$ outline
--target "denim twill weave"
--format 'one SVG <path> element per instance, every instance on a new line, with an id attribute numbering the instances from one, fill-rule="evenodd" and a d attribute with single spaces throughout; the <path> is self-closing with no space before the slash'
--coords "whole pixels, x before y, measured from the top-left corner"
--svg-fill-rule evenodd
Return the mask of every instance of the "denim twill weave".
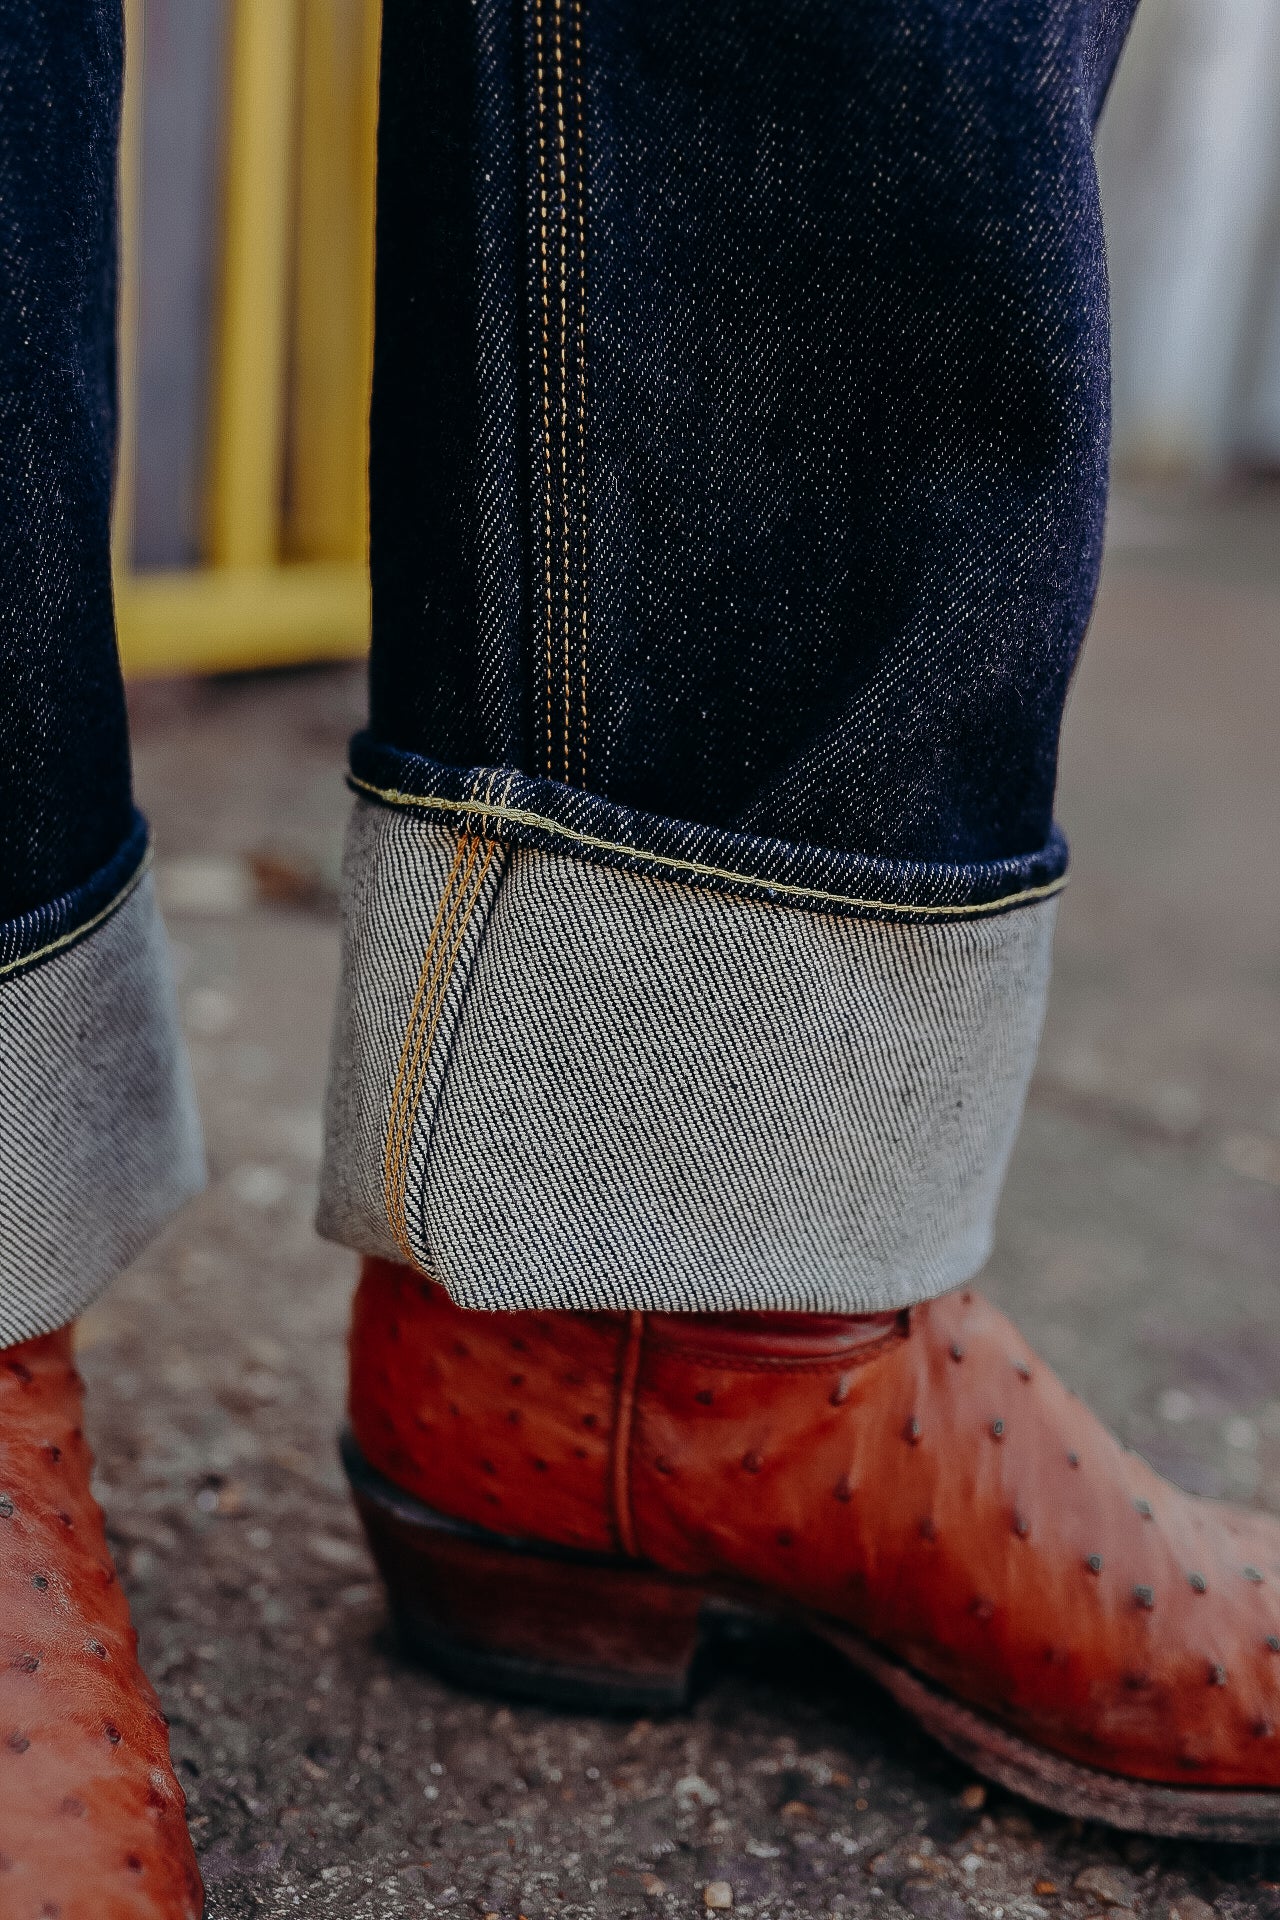
<path id="1" fill-rule="evenodd" d="M 120 905 L 83 938 L 0 977 L 0 1347 L 58 1328 L 81 1311 L 204 1182 L 203 1156 L 193 1087 L 179 1028 L 168 950 L 149 873 L 143 872 Z"/>
<path id="2" fill-rule="evenodd" d="M 114 634 L 109 527 L 116 419 L 117 151 L 124 50 L 120 0 L 28 0 L 0 9 L 0 846 L 0 1346 L 60 1326 L 83 1308 L 204 1180 L 200 1138 L 164 938 L 146 865 L 147 828 L 132 806 L 125 700 Z"/>
<path id="3" fill-rule="evenodd" d="M 413 1095 L 401 1177 L 408 1193 L 419 1192 L 456 1020 L 506 858 L 489 866 L 475 887 L 469 882 L 460 895 L 450 889 L 450 875 L 464 870 L 458 859 L 459 837 L 442 830 L 424 831 L 417 822 L 357 803 L 347 837 L 343 878 L 344 956 L 326 1101 L 324 1150 L 318 1224 L 320 1233 L 361 1250 L 403 1260 L 414 1256 L 398 1239 L 388 1191 L 397 1170 L 388 1162 L 398 1109 L 397 1088 Z M 415 1020 L 415 1005 L 428 1009 L 436 1030 Z M 441 905 L 450 901 L 458 907 L 450 921 L 440 917 Z"/>
<path id="4" fill-rule="evenodd" d="M 1055 828 L 1045 846 L 1027 856 L 968 863 L 868 857 L 810 843 L 798 845 L 636 811 L 556 781 L 528 777 L 509 769 L 447 767 L 382 746 L 365 732 L 351 743 L 351 783 L 354 790 L 387 806 L 419 812 L 425 820 L 454 825 L 458 830 L 499 836 L 513 844 L 566 853 L 653 877 L 672 878 L 717 891 L 831 912 L 886 918 L 961 918 L 1020 907 L 1051 895 L 1064 883 L 1066 844 Z"/>
<path id="5" fill-rule="evenodd" d="M 116 153 L 123 55 L 120 0 L 22 0 L 0 9 L 0 552 L 0 923 L 14 922 L 84 885 L 111 861 L 133 831 L 126 715 L 113 627 L 109 525 L 115 419 Z"/>
<path id="6" fill-rule="evenodd" d="M 145 821 L 135 813 L 132 832 L 112 858 L 80 886 L 31 908 L 0 926 L 0 982 L 44 960 L 81 940 L 114 911 L 141 880 L 149 862 L 149 836 Z"/>
<path id="7" fill-rule="evenodd" d="M 459 847 L 483 848 L 483 841 L 360 800 L 348 842 L 343 988 L 331 1073 L 319 1230 L 361 1251 L 411 1261 L 440 1278 L 460 1304 L 474 1307 L 873 1310 L 922 1299 L 967 1280 L 981 1265 L 1037 1042 L 1048 976 L 1053 901 L 974 921 L 908 924 L 822 915 L 735 899 L 525 847 L 494 856 L 478 888 L 458 890 Z M 387 1161 L 423 965 L 446 899 L 462 935 L 428 967 L 438 1010 L 417 1060 L 400 1230 L 387 1214 Z"/>
<path id="8" fill-rule="evenodd" d="M 371 449 L 373 631 L 370 733 L 381 746 L 452 769 L 507 765 L 644 815 L 865 859 L 953 865 L 1054 857 L 1052 805 L 1061 710 L 1094 595 L 1105 503 L 1109 391 L 1106 273 L 1091 136 L 1134 0 L 427 0 L 384 0 L 377 301 Z"/>
<path id="9" fill-rule="evenodd" d="M 441 1262 L 455 1284 L 567 1302 L 658 1285 L 662 1261 L 697 1304 L 752 1298 L 762 1251 L 778 1298 L 849 1300 L 930 1291 L 978 1259 L 1033 1049 L 1062 843 L 1051 822 L 1059 720 L 1097 576 L 1107 451 L 1106 287 L 1091 137 L 1133 0 L 384 0 L 371 492 L 374 632 L 370 734 L 354 770 L 395 807 L 357 813 L 346 987 L 340 1012 L 325 1207 L 352 1242 Z M 24 1326 L 64 1316 L 192 1183 L 195 1151 L 155 932 L 138 932 L 130 985 L 111 960 L 146 913 L 110 608 L 109 501 L 115 418 L 115 161 L 122 60 L 119 0 L 46 0 L 0 18 L 0 231 L 7 276 L 0 342 L 0 997 L 10 1014 L 8 1184 L 29 1179 L 59 1246 L 24 1211 L 2 1292 Z M 100 1151 L 70 1146 L 73 1108 Z"/>

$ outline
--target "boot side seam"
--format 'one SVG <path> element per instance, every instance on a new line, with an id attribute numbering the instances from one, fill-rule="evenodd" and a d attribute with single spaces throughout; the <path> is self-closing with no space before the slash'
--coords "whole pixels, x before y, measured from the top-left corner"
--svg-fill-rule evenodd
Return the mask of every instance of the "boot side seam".
<path id="1" fill-rule="evenodd" d="M 632 1501 L 631 1458 L 638 1380 L 645 1336 L 646 1314 L 637 1310 L 629 1313 L 616 1385 L 611 1461 L 611 1488 L 614 1528 L 621 1551 L 634 1560 L 640 1558 Z"/>
<path id="2" fill-rule="evenodd" d="M 707 1365 L 726 1372 L 766 1372 L 771 1373 L 822 1372 L 837 1368 L 843 1371 L 870 1363 L 899 1342 L 904 1335 L 896 1325 L 874 1341 L 860 1345 L 830 1349 L 818 1356 L 746 1356 L 721 1348 L 687 1343 L 676 1337 L 649 1336 L 649 1345 L 656 1352 Z"/>

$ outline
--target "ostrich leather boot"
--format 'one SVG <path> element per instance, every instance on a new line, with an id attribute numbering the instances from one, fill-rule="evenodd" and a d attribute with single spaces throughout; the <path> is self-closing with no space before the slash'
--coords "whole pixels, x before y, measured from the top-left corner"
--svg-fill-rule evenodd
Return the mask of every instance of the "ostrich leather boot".
<path id="1" fill-rule="evenodd" d="M 183 1813 L 183 1794 L 171 1768 L 166 1724 L 137 1657 L 135 1632 L 109 1556 L 102 1516 L 90 1490 L 91 1457 L 82 1430 L 82 1387 L 72 1359 L 70 1331 L 66 1329 L 0 1351 L 0 1920 L 196 1920 L 202 1905 L 200 1880 Z"/>
<path id="2" fill-rule="evenodd" d="M 680 1701 L 702 1622 L 717 1605 L 782 1617 L 822 1635 L 975 1770 L 1048 1806 L 1136 1830 L 1242 1839 L 1280 1838 L 1280 1525 L 1181 1493 L 1114 1441 L 987 1301 L 968 1290 L 901 1312 L 865 1316 L 460 1311 L 436 1283 L 398 1265 L 365 1262 L 351 1336 L 349 1474 L 405 1640 L 442 1669 L 466 1680 L 569 1702 L 647 1709 Z"/>

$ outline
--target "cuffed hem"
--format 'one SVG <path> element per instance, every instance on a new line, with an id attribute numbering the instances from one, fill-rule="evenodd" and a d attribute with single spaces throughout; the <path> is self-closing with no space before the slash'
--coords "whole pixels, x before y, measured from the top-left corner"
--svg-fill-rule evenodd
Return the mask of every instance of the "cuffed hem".
<path id="1" fill-rule="evenodd" d="M 78 1314 L 143 1247 L 180 1205 L 204 1185 L 204 1161 L 193 1086 L 180 1030 L 168 950 L 150 876 L 145 825 L 140 820 L 122 850 L 82 888 L 0 929 L 0 1348 L 54 1330 Z"/>
<path id="2" fill-rule="evenodd" d="M 981 1266 L 1036 1049 L 1047 988 L 1054 902 L 1045 896 L 957 918 L 802 909 L 662 877 L 508 834 L 515 790 L 496 786 L 479 805 L 455 802 L 453 816 L 358 799 L 350 828 L 344 885 L 345 955 L 328 1097 L 318 1229 L 331 1239 L 432 1273 L 461 1305 L 475 1308 L 870 1311 L 910 1304 L 963 1283 Z"/>
<path id="3" fill-rule="evenodd" d="M 963 863 L 878 858 L 717 829 L 625 808 L 594 794 L 504 768 L 457 768 L 389 747 L 363 732 L 352 742 L 350 782 L 355 791 L 382 806 L 415 813 L 455 831 L 500 838 L 513 846 L 562 854 L 657 879 L 826 914 L 907 921 L 963 919 L 1010 911 L 1054 896 L 1065 883 L 1068 848 L 1057 827 L 1036 852 L 1001 860 Z"/>

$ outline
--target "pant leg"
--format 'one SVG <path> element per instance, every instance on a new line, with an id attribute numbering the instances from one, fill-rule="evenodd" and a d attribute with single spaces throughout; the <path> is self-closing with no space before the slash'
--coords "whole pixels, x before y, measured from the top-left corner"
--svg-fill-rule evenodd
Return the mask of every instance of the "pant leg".
<path id="1" fill-rule="evenodd" d="M 147 829 L 132 804 L 125 708 L 113 627 L 108 517 L 115 422 L 116 156 L 122 64 L 120 0 L 15 0 L 0 21 L 0 778 L 0 1346 L 55 1328 L 73 1316 L 137 1251 L 202 1178 L 201 1148 L 164 943 L 148 872 Z"/>
<path id="2" fill-rule="evenodd" d="M 474 1306 L 883 1308 L 956 1286 L 981 1266 L 1038 1039 L 1066 850 L 1052 817 L 1059 718 L 1096 587 L 1105 494 L 1108 376 L 1105 272 L 1091 138 L 1133 0 L 386 0 L 384 26 L 372 472 L 374 627 L 370 728 L 353 743 L 345 972 L 331 1079 L 321 1230 L 363 1250 L 414 1262 Z"/>

